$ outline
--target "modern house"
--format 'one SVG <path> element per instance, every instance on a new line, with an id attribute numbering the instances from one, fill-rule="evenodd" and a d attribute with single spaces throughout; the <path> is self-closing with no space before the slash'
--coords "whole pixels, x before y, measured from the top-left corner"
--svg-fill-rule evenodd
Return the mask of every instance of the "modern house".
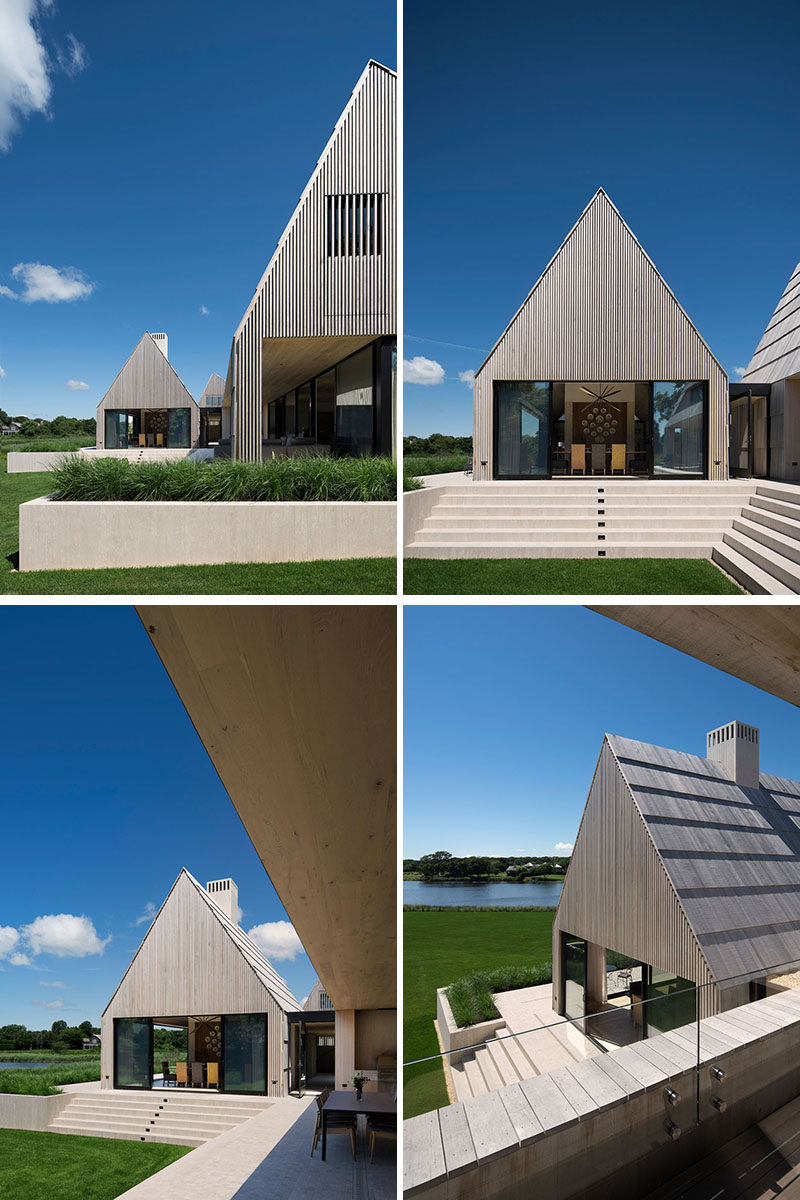
<path id="1" fill-rule="evenodd" d="M 237 888 L 231 879 L 210 881 L 205 889 L 183 868 L 155 918 L 102 1016 L 101 1087 L 148 1089 L 153 1086 L 153 1025 L 186 1029 L 188 1037 L 188 1063 L 202 1063 L 205 1079 L 208 1063 L 216 1064 L 219 1091 L 284 1097 L 289 1091 L 288 1030 L 287 1013 L 298 1008 L 298 1003 L 275 969 L 237 923 Z"/>
<path id="2" fill-rule="evenodd" d="M 728 382 L 726 374 L 606 193 L 601 188 L 594 196 L 474 377 L 474 479 L 479 480 L 532 480 L 575 475 L 609 475 L 661 479 L 726 479 L 728 474 Z"/>
<path id="3" fill-rule="evenodd" d="M 140 618 L 310 958 L 333 1008 L 317 1010 L 328 1024 L 333 1015 L 335 1087 L 347 1087 L 356 1068 L 386 1087 L 382 1071 L 397 1052 L 396 956 L 396 621 L 390 606 L 179 606 L 139 606 Z M 310 1011 L 285 1000 L 292 1024 L 313 1025 Z M 275 1060 L 269 1071 L 291 1065 Z M 262 1013 L 264 990 L 257 992 Z"/>
<path id="4" fill-rule="evenodd" d="M 788 481 L 800 481 L 800 319 L 800 262 L 794 270 L 762 337 L 740 382 L 730 386 L 731 436 L 730 474 Z"/>
<path id="5" fill-rule="evenodd" d="M 688 1024 L 695 1018 L 695 984 L 700 1017 L 712 1016 L 768 994 L 772 981 L 792 973 L 800 963 L 800 892 L 797 887 L 800 868 L 800 783 L 760 772 L 758 729 L 735 720 L 708 733 L 705 758 L 611 735 L 605 736 L 553 927 L 553 1008 L 572 1020 L 607 1009 L 607 950 L 636 962 L 632 1018 L 642 1037 Z"/>
<path id="6" fill-rule="evenodd" d="M 257 461 L 273 447 L 289 443 L 316 447 L 318 452 L 350 455 L 391 454 L 394 446 L 397 305 L 396 208 L 396 73 L 371 60 L 359 78 L 233 337 L 224 403 L 229 408 L 233 457 Z"/>
<path id="7" fill-rule="evenodd" d="M 230 441 L 230 409 L 224 407 L 224 398 L 225 382 L 219 374 L 212 373 L 198 401 L 200 420 L 200 445 L 204 447 L 217 446 L 221 443 Z"/>
<path id="8" fill-rule="evenodd" d="M 168 360 L 168 342 L 166 334 L 145 332 L 97 408 L 97 449 L 120 450 L 141 447 L 189 449 L 198 446 L 200 435 L 200 409 Z"/>

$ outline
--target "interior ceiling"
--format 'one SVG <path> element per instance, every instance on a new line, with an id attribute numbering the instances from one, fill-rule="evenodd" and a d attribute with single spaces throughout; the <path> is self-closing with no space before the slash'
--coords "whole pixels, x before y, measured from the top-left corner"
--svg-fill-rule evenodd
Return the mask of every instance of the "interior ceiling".
<path id="1" fill-rule="evenodd" d="M 794 705 L 800 706 L 800 607 L 784 605 L 735 605 L 628 605 L 590 606 L 593 610 L 692 656 Z"/>
<path id="2" fill-rule="evenodd" d="M 389 606 L 144 606 L 138 608 L 139 615 L 333 1004 L 338 1009 L 396 1007 L 396 611 Z"/>
<path id="3" fill-rule="evenodd" d="M 327 370 L 333 365 L 374 341 L 374 335 L 362 336 L 262 338 L 262 403 L 267 403 L 281 396 Z"/>

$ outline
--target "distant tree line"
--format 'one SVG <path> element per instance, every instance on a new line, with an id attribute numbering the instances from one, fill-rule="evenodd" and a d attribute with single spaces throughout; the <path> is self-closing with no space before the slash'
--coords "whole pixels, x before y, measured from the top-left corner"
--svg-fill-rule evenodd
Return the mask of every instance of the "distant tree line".
<path id="1" fill-rule="evenodd" d="M 92 1026 L 91 1022 L 87 1020 L 76 1026 L 70 1027 L 65 1020 L 56 1020 L 50 1030 L 28 1030 L 25 1025 L 15 1024 L 0 1026 L 0 1051 L 46 1050 L 60 1052 L 82 1048 L 83 1039 L 94 1033 L 99 1034 L 101 1029 Z"/>
<path id="2" fill-rule="evenodd" d="M 20 435 L 28 437 L 72 437 L 86 435 L 96 437 L 96 421 L 94 417 L 81 418 L 62 416 L 58 416 L 49 421 L 39 418 L 29 418 L 25 416 L 12 417 L 0 408 L 0 424 L 7 426 L 13 421 L 21 426 Z"/>
<path id="3" fill-rule="evenodd" d="M 436 433 L 428 437 L 422 438 L 411 435 L 403 438 L 404 455 L 430 455 L 467 454 L 472 455 L 473 449 L 473 441 L 472 436 L 455 436 Z"/>
<path id="4" fill-rule="evenodd" d="M 403 859 L 403 873 L 419 873 L 426 882 L 439 880 L 502 877 L 512 877 L 516 880 L 529 879 L 565 872 L 570 860 L 568 856 L 521 856 L 498 857 L 482 856 L 456 857 L 446 851 L 438 851 L 415 859 Z M 508 867 L 516 868 L 509 873 Z"/>

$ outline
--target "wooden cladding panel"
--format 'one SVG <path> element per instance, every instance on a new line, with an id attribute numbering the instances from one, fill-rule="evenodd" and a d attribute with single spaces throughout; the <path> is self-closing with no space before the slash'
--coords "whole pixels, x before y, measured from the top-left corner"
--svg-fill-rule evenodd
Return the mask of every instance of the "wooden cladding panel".
<path id="1" fill-rule="evenodd" d="M 601 191 L 588 207 L 476 375 L 474 395 L 475 479 L 493 478 L 493 380 L 616 381 L 708 380 L 709 392 L 709 478 L 725 479 L 728 473 L 727 377 L 612 203 Z"/>
<path id="2" fill-rule="evenodd" d="M 554 996 L 560 1009 L 560 936 L 561 930 L 701 984 L 710 983 L 712 978 L 697 941 L 608 743 L 604 740 L 553 927 Z M 717 1011 L 716 989 L 706 988 L 702 994 L 702 1016 Z"/>
<path id="3" fill-rule="evenodd" d="M 397 324 L 396 187 L 396 74 L 375 63 L 370 63 L 361 77 L 262 278 L 233 339 L 236 389 L 235 450 L 239 458 L 260 458 L 262 436 L 261 340 L 265 337 L 383 336 L 395 334 Z M 380 196 L 381 253 L 328 255 L 328 196 Z"/>
<path id="4" fill-rule="evenodd" d="M 184 874 L 180 876 L 102 1017 L 102 1073 L 104 1086 L 113 1086 L 113 1019 L 120 1017 L 158 1017 L 266 1012 L 268 1027 L 267 1066 L 269 1095 L 285 1094 L 284 1057 L 285 1017 L 281 1008 L 241 954 L 210 907 L 195 892 L 193 884 Z"/>
<path id="5" fill-rule="evenodd" d="M 105 428 L 104 413 L 108 410 L 153 410 L 179 408 L 189 408 L 191 413 L 191 444 L 195 446 L 199 438 L 199 409 L 192 396 L 150 335 L 146 333 L 137 345 L 97 408 L 98 447 L 104 445 Z"/>

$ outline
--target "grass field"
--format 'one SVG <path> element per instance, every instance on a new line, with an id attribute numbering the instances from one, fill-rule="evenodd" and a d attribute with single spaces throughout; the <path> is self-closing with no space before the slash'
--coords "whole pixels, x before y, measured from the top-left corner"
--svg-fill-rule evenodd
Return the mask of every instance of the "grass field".
<path id="1" fill-rule="evenodd" d="M 112 1200 L 161 1169 L 190 1152 L 188 1147 L 18 1130 L 0 1130 L 0 1196 L 13 1200 Z"/>
<path id="2" fill-rule="evenodd" d="M 396 591 L 396 559 L 378 558 L 296 563 L 235 564 L 95 570 L 43 571 L 21 573 L 15 570 L 19 546 L 18 527 L 18 509 L 20 504 L 50 492 L 52 484 L 49 473 L 27 473 L 7 475 L 4 461 L 0 466 L 0 594 L 45 595 L 61 594 L 96 595 L 200 594 L 207 595 L 365 594 L 394 595 Z"/>
<path id="3" fill-rule="evenodd" d="M 444 473 L 464 471 L 470 460 L 470 456 L 466 454 L 456 454 L 452 455 L 403 455 L 403 468 L 404 474 L 416 477 Z"/>
<path id="4" fill-rule="evenodd" d="M 436 1016 L 436 990 L 477 969 L 488 969 L 505 965 L 530 966 L 551 961 L 551 935 L 553 911 L 486 911 L 464 912 L 444 911 L 406 911 L 403 918 L 404 942 L 404 1061 L 408 1061 L 437 1053 L 439 1049 L 433 1023 Z M 446 1105 L 448 1101 L 442 1067 L 437 1060 L 404 1069 L 404 1114 L 406 1118 Z"/>
<path id="5" fill-rule="evenodd" d="M 37 437 L 7 436 L 0 438 L 0 458 L 4 459 L 9 452 L 35 452 L 70 453 L 83 447 L 95 445 L 95 438 L 90 435 L 64 438 L 58 438 L 50 436 Z"/>
<path id="6" fill-rule="evenodd" d="M 447 560 L 406 558 L 403 570 L 404 582 L 403 589 L 406 594 L 543 595 L 743 595 L 742 590 L 707 559 L 459 559 Z"/>
<path id="7" fill-rule="evenodd" d="M 47 1067 L 26 1069 L 21 1067 L 0 1071 L 0 1093 L 35 1095 L 54 1095 L 58 1093 L 62 1085 L 98 1081 L 101 1075 L 100 1058 L 96 1057 L 92 1063 L 59 1064 L 55 1063 Z"/>
<path id="8" fill-rule="evenodd" d="M 0 1061 L 7 1062 L 41 1062 L 95 1064 L 100 1062 L 100 1051 L 73 1050 L 59 1051 L 35 1050 L 13 1051 L 0 1050 Z"/>

